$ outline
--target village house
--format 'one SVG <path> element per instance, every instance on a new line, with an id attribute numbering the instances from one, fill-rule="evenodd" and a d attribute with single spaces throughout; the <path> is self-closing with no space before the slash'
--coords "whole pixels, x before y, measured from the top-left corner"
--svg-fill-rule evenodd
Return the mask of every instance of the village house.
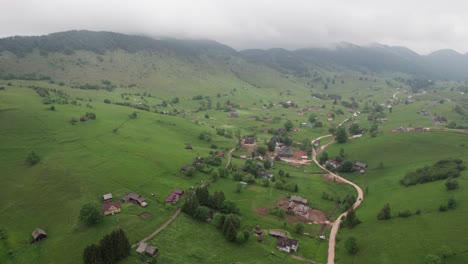
<path id="1" fill-rule="evenodd" d="M 255 144 L 255 139 L 252 137 L 248 137 L 244 139 L 244 144 Z"/>
<path id="2" fill-rule="evenodd" d="M 227 116 L 231 118 L 235 118 L 239 117 L 239 113 L 235 112 L 236 111 L 232 111 L 230 112 L 229 112 Z"/>
<path id="3" fill-rule="evenodd" d="M 109 194 L 105 194 L 102 196 L 102 200 L 105 202 L 112 201 L 113 198 L 111 193 L 107 193 Z"/>
<path id="4" fill-rule="evenodd" d="M 298 203 L 302 204 L 307 205 L 308 201 L 308 200 L 303 198 L 299 196 L 290 196 L 289 201 L 291 201 L 297 204 Z"/>
<path id="5" fill-rule="evenodd" d="M 147 201 L 146 203 L 145 198 L 137 194 L 133 193 L 129 193 L 124 197 L 122 199 L 123 202 L 132 202 L 141 206 L 142 207 L 146 207 L 147 205 Z"/>
<path id="6" fill-rule="evenodd" d="M 297 115 L 302 116 L 304 115 L 304 111 L 299 111 L 298 110 Z"/>
<path id="7" fill-rule="evenodd" d="M 293 157 L 293 152 L 292 147 L 288 146 L 284 146 L 280 151 L 278 154 L 280 158 L 288 158 Z"/>
<path id="8" fill-rule="evenodd" d="M 319 146 L 321 141 L 319 140 L 321 139 L 316 139 L 318 140 L 314 140 L 312 144 L 314 147 L 318 147 Z"/>
<path id="9" fill-rule="evenodd" d="M 359 170 L 361 174 L 365 172 L 368 168 L 368 165 L 357 161 L 357 162 L 354 163 L 355 168 Z"/>
<path id="10" fill-rule="evenodd" d="M 295 159 L 300 160 L 307 160 L 308 158 L 307 153 L 303 151 L 295 151 L 293 155 Z"/>
<path id="11" fill-rule="evenodd" d="M 121 209 L 121 204 L 118 202 L 110 202 L 103 204 L 102 207 L 103 214 L 107 216 L 108 215 L 113 215 L 117 213 L 120 213 Z"/>
<path id="12" fill-rule="evenodd" d="M 329 121 L 333 121 L 334 118 L 332 114 L 330 112 L 327 116 L 327 120 Z"/>
<path id="13" fill-rule="evenodd" d="M 257 171 L 257 177 L 260 178 L 267 178 L 269 179 L 273 177 L 273 173 L 269 171 L 259 170 L 261 171 Z"/>
<path id="14" fill-rule="evenodd" d="M 137 253 L 142 254 L 143 252 L 147 255 L 151 257 L 155 257 L 158 253 L 159 252 L 158 248 L 152 246 L 144 242 L 140 242 L 136 250 Z"/>
<path id="15" fill-rule="evenodd" d="M 270 229 L 269 231 L 269 235 L 276 238 L 287 238 L 288 235 L 286 231 L 279 230 L 275 229 Z"/>
<path id="16" fill-rule="evenodd" d="M 334 160 L 327 160 L 325 163 L 325 165 L 329 165 L 331 167 L 335 169 L 338 169 L 341 165 L 342 164 L 338 161 Z"/>
<path id="17" fill-rule="evenodd" d="M 48 235 L 47 234 L 45 231 L 39 228 L 36 228 L 32 233 L 33 240 L 32 243 L 37 242 L 45 238 L 47 238 Z"/>
<path id="18" fill-rule="evenodd" d="M 298 127 L 294 127 L 293 130 L 295 132 L 299 132 L 300 130 L 300 128 Z"/>
<path id="19" fill-rule="evenodd" d="M 184 191 L 182 190 L 175 190 L 170 194 L 168 195 L 165 201 L 169 203 L 173 203 L 173 204 L 179 201 L 180 197 L 184 194 Z"/>
<path id="20" fill-rule="evenodd" d="M 422 110 L 418 112 L 418 114 L 423 115 L 425 116 L 429 114 L 429 112 L 425 110 Z"/>
<path id="21" fill-rule="evenodd" d="M 442 123 L 447 123 L 447 118 L 442 116 L 438 116 L 435 118 L 435 122 Z"/>
<path id="22" fill-rule="evenodd" d="M 296 240 L 285 237 L 283 237 L 278 239 L 276 247 L 280 250 L 289 253 L 294 253 L 298 251 L 299 242 Z"/>

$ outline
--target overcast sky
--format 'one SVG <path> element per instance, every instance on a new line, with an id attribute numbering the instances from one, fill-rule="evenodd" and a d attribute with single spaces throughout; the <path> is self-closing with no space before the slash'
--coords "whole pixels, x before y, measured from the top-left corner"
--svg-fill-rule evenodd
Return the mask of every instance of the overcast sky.
<path id="1" fill-rule="evenodd" d="M 343 41 L 358 44 L 380 43 L 390 45 L 406 46 L 419 53 L 425 54 L 438 49 L 451 48 L 463 53 L 468 52 L 468 0 L 279 0 L 126 0 L 0 0 L 0 37 L 19 35 L 38 35 L 74 29 L 100 30 L 155 36 L 168 36 L 182 38 L 205 38 L 219 41 L 237 49 L 281 47 L 291 49 L 327 45 Z"/>

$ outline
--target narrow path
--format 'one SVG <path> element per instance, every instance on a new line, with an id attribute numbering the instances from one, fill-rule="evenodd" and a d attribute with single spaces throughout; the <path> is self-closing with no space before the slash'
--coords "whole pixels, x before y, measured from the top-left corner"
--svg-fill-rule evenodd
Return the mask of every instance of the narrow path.
<path id="1" fill-rule="evenodd" d="M 150 239 L 152 238 L 162 231 L 171 223 L 175 220 L 180 213 L 181 212 L 181 208 L 180 208 L 171 216 L 172 217 L 168 220 L 161 226 L 155 231 L 140 241 L 130 247 L 133 248 L 134 248 L 138 246 L 140 242 L 145 242 Z"/>
<path id="2" fill-rule="evenodd" d="M 393 98 L 397 101 L 399 101 L 399 98 L 396 97 L 397 94 L 401 92 L 402 91 L 399 91 L 393 94 Z"/>
<path id="3" fill-rule="evenodd" d="M 236 150 L 236 148 L 231 149 L 228 153 L 228 158 L 227 163 L 225 167 L 227 169 L 229 167 L 231 160 L 232 156 L 232 152 Z"/>
<path id="4" fill-rule="evenodd" d="M 317 161 L 317 153 L 313 147 L 312 152 L 312 159 L 317 166 L 324 170 L 328 172 L 338 180 L 341 182 L 348 184 L 354 187 L 358 193 L 358 197 L 356 201 L 352 207 L 355 210 L 360 205 L 364 197 L 362 189 L 356 184 L 344 178 L 339 175 L 328 170 Z M 339 216 L 332 225 L 332 229 L 331 230 L 329 240 L 328 257 L 327 264 L 334 264 L 335 252 L 336 236 L 338 232 L 342 219 L 346 216 L 348 212 L 346 211 Z M 319 151 L 323 151 L 323 150 L 332 143 L 328 143 L 320 148 Z M 320 137 L 314 140 L 319 140 L 326 137 L 330 137 L 332 135 L 326 135 Z"/>

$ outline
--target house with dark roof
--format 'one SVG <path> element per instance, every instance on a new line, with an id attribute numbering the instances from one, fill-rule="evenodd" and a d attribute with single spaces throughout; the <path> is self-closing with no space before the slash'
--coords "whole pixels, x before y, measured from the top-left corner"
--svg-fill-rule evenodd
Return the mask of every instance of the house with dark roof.
<path id="1" fill-rule="evenodd" d="M 253 144 L 255 143 L 255 139 L 252 137 L 248 137 L 244 139 L 244 144 Z"/>
<path id="2" fill-rule="evenodd" d="M 269 231 L 269 235 L 277 238 L 287 237 L 288 235 L 286 231 L 279 230 L 275 229 L 270 229 Z"/>
<path id="3" fill-rule="evenodd" d="M 173 204 L 178 202 L 180 198 L 180 196 L 182 196 L 184 192 L 183 190 L 175 190 L 170 194 L 168 195 L 165 201 L 169 203 L 173 203 Z"/>
<path id="4" fill-rule="evenodd" d="M 299 242 L 296 240 L 285 237 L 283 237 L 278 239 L 276 247 L 280 250 L 289 253 L 294 253 L 298 251 Z"/>
<path id="5" fill-rule="evenodd" d="M 290 196 L 289 201 L 298 204 L 298 203 L 301 204 L 307 205 L 308 201 L 308 200 L 303 198 L 299 196 Z"/>
<path id="6" fill-rule="evenodd" d="M 37 242 L 43 239 L 48 237 L 47 233 L 43 230 L 39 228 L 36 228 L 32 233 L 33 240 L 32 243 Z"/>
<path id="7" fill-rule="evenodd" d="M 365 172 L 368 168 L 368 165 L 357 161 L 357 162 L 354 163 L 354 167 L 359 170 L 361 174 Z"/>
<path id="8" fill-rule="evenodd" d="M 228 113 L 228 117 L 235 118 L 239 117 L 239 113 L 235 112 L 236 111 L 232 111 Z"/>
<path id="9" fill-rule="evenodd" d="M 269 171 L 268 171 L 261 170 L 257 171 L 257 177 L 260 178 L 271 178 L 273 177 L 273 173 Z"/>
<path id="10" fill-rule="evenodd" d="M 121 209 L 121 204 L 118 202 L 110 202 L 103 204 L 102 207 L 103 214 L 107 216 L 108 215 L 113 215 L 117 213 L 120 213 Z"/>
<path id="11" fill-rule="evenodd" d="M 155 257 L 158 253 L 159 251 L 157 247 L 152 246 L 145 242 L 140 242 L 137 247 L 136 252 L 140 254 L 144 253 L 149 256 L 151 257 Z"/>
<path id="12" fill-rule="evenodd" d="M 139 205 L 143 207 L 146 207 L 147 205 L 147 201 L 146 203 L 145 198 L 137 194 L 133 193 L 130 193 L 128 194 L 122 198 L 122 201 L 125 202 L 131 202 Z"/>
<path id="13" fill-rule="evenodd" d="M 280 158 L 288 158 L 293 157 L 293 151 L 292 147 L 288 146 L 284 146 L 280 151 L 278 154 Z"/>

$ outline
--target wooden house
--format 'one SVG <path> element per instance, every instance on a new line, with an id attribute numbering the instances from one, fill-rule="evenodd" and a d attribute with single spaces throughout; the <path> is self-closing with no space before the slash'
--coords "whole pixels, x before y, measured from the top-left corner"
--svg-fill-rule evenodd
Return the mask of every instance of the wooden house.
<path id="1" fill-rule="evenodd" d="M 33 240 L 32 243 L 37 242 L 43 239 L 48 237 L 47 233 L 43 230 L 39 228 L 36 228 L 32 233 Z"/>
<path id="2" fill-rule="evenodd" d="M 285 237 L 283 237 L 278 239 L 276 247 L 280 250 L 289 253 L 293 253 L 297 252 L 299 244 L 300 243 L 296 240 Z"/>
<path id="3" fill-rule="evenodd" d="M 145 198 L 137 194 L 133 193 L 129 193 L 124 197 L 122 199 L 123 202 L 132 202 L 139 205 L 143 207 L 146 207 L 147 205 L 147 201 L 146 203 Z"/>
<path id="4" fill-rule="evenodd" d="M 107 193 L 109 194 L 105 194 L 102 196 L 102 200 L 105 202 L 112 201 L 113 198 L 111 193 Z"/>
<path id="5" fill-rule="evenodd" d="M 113 215 L 117 213 L 120 213 L 121 209 L 121 204 L 118 202 L 110 202 L 103 204 L 102 207 L 103 214 L 107 216 L 108 215 Z"/>

